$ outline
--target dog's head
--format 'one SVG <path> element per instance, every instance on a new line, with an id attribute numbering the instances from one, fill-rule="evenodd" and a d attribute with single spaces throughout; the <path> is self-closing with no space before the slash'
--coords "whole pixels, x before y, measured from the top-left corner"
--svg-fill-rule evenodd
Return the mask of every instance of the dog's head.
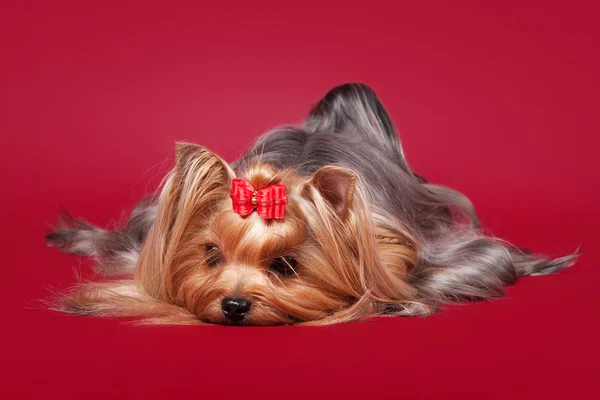
<path id="1" fill-rule="evenodd" d="M 224 160 L 203 147 L 191 144 L 178 144 L 176 152 L 176 165 L 166 181 L 159 202 L 158 216 L 142 251 L 137 268 L 137 278 L 146 292 L 162 301 L 183 307 L 204 321 L 224 324 L 267 325 L 303 322 L 335 322 L 357 318 L 370 314 L 379 303 L 398 298 L 402 291 L 401 277 L 383 268 L 378 248 L 387 244 L 379 243 L 373 218 L 354 172 L 335 166 L 325 166 L 309 177 L 298 176 L 293 170 L 277 171 L 268 164 L 256 163 L 240 170 L 237 176 Z M 277 187 L 277 216 L 255 196 Z"/>

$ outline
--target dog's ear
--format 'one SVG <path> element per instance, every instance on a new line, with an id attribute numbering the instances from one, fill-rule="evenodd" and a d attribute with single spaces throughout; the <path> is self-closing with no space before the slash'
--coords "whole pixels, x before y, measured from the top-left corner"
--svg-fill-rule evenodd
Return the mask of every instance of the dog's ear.
<path id="1" fill-rule="evenodd" d="M 176 165 L 173 174 L 172 190 L 176 196 L 176 201 L 170 206 L 177 208 L 170 211 L 180 214 L 191 211 L 196 208 L 209 209 L 218 195 L 228 193 L 230 180 L 235 176 L 228 164 L 220 157 L 206 148 L 197 144 L 178 142 L 175 147 Z"/>
<path id="2" fill-rule="evenodd" d="M 314 201 L 314 191 L 318 192 L 321 197 L 329 204 L 340 219 L 344 220 L 348 214 L 348 212 L 352 206 L 356 181 L 356 175 L 351 171 L 341 167 L 333 166 L 325 166 L 317 171 L 303 189 L 303 195 Z"/>
<path id="3" fill-rule="evenodd" d="M 214 166 L 219 166 L 221 170 L 229 175 L 233 176 L 233 173 L 227 163 L 220 157 L 206 148 L 196 144 L 184 142 L 176 142 L 175 147 L 176 167 L 181 176 L 193 171 L 194 168 L 210 168 Z"/>
<path id="4" fill-rule="evenodd" d="M 182 223 L 190 217 L 199 213 L 209 213 L 215 203 L 228 193 L 230 182 L 234 175 L 232 170 L 223 159 L 203 146 L 189 143 L 176 143 L 175 149 L 176 165 L 172 173 L 172 177 L 163 190 L 163 194 L 159 206 L 159 212 L 163 210 L 168 213 L 173 222 Z"/>
<path id="5" fill-rule="evenodd" d="M 166 296 L 164 284 L 161 278 L 163 272 L 167 273 L 168 268 L 185 231 L 193 226 L 195 230 L 201 229 L 209 220 L 217 204 L 228 196 L 230 188 L 230 183 L 234 173 L 225 161 L 213 152 L 201 146 L 188 143 L 177 143 L 175 151 L 176 159 L 175 167 L 170 173 L 163 186 L 158 202 L 157 216 L 142 249 L 136 270 L 137 277 L 146 291 L 155 296 L 162 297 Z"/>
<path id="6" fill-rule="evenodd" d="M 341 286 L 349 285 L 348 292 L 358 299 L 367 294 L 377 301 L 386 301 L 393 302 L 400 297 L 409 298 L 414 295 L 414 290 L 398 276 L 386 269 L 382 263 L 373 216 L 367 197 L 355 174 L 350 170 L 336 166 L 325 166 L 315 172 L 308 182 L 301 189 L 301 195 L 315 206 L 307 216 L 307 222 L 314 236 L 326 255 L 330 269 L 335 272 Z M 397 245 L 394 254 L 400 253 L 404 257 L 407 253 L 401 245 Z M 328 220 L 332 213 L 336 214 L 339 221 Z M 393 239 L 404 239 L 399 234 Z M 386 257 L 392 251 L 388 250 Z"/>
<path id="7" fill-rule="evenodd" d="M 196 144 L 184 142 L 175 142 L 175 148 L 176 166 L 179 168 L 183 168 L 188 165 L 190 161 L 199 156 L 204 152 L 209 152 L 206 148 Z"/>

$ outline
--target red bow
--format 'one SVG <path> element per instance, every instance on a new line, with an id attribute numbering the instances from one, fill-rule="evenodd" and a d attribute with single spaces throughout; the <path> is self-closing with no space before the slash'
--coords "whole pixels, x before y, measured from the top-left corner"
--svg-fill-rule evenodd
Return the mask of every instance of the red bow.
<path id="1" fill-rule="evenodd" d="M 284 217 L 286 205 L 288 201 L 286 193 L 286 186 L 283 184 L 277 184 L 266 187 L 257 191 L 251 186 L 249 182 L 239 178 L 232 179 L 232 186 L 230 194 L 234 212 L 242 216 L 248 215 L 255 209 L 260 217 L 264 219 L 281 219 Z"/>

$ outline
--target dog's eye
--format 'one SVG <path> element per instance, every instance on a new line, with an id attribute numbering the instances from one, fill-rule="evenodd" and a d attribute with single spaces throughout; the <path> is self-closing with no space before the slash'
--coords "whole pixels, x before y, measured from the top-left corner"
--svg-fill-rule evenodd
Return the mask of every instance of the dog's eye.
<path id="1" fill-rule="evenodd" d="M 205 256 L 205 262 L 210 268 L 215 267 L 223 263 L 225 259 L 223 255 L 217 246 L 211 245 L 207 245 L 205 248 L 204 258 Z"/>
<path id="2" fill-rule="evenodd" d="M 270 270 L 282 276 L 289 276 L 294 275 L 297 266 L 297 262 L 294 258 L 287 256 L 284 256 L 277 258 L 272 261 L 270 266 Z"/>

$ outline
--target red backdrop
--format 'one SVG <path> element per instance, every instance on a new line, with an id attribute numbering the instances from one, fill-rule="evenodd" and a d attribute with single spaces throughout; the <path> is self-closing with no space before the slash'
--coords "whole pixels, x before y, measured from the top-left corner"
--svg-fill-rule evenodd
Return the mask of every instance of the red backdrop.
<path id="1" fill-rule="evenodd" d="M 505 398 L 586 399 L 598 394 L 598 236 L 598 115 L 599 103 L 597 10 L 583 3 L 513 2 L 486 6 L 479 2 L 362 2 L 356 5 L 306 1 L 290 4 L 165 3 L 3 1 L 0 12 L 0 94 L 2 247 L 1 391 L 5 398 L 193 398 L 299 398 L 327 396 L 334 398 Z M 48 287 L 65 287 L 73 281 L 73 269 L 87 264 L 44 247 L 42 237 L 62 205 L 77 215 L 104 226 L 119 218 L 141 195 L 154 189 L 171 162 L 172 142 L 185 139 L 204 144 L 232 161 L 262 132 L 278 124 L 301 121 L 310 106 L 332 86 L 348 81 L 364 81 L 378 92 L 398 125 L 410 164 L 429 180 L 457 188 L 472 198 L 486 226 L 497 235 L 540 252 L 561 256 L 582 245 L 583 257 L 574 268 L 554 276 L 524 279 L 500 301 L 450 307 L 427 319 L 392 318 L 324 328 L 133 327 L 116 320 L 72 318 L 41 310 L 35 301 L 46 296 Z"/>

